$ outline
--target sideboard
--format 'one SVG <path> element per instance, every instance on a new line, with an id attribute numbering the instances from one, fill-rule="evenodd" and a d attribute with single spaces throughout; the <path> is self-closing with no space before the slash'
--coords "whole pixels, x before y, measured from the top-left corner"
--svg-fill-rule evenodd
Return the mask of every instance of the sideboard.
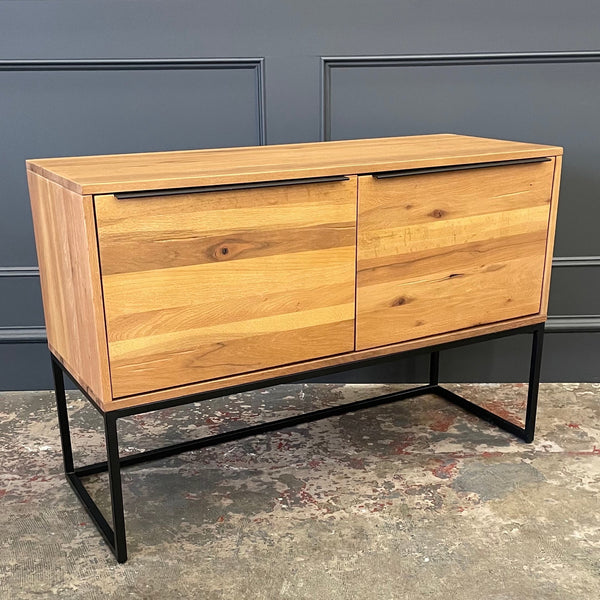
<path id="1" fill-rule="evenodd" d="M 560 147 L 448 134 L 220 149 L 28 160 L 27 169 L 49 348 L 54 372 L 64 465 L 67 478 L 120 562 L 127 560 L 120 472 L 123 466 L 350 410 L 433 392 L 529 441 L 533 440 L 544 321 L 546 317 L 562 155 Z M 248 389 L 364 365 L 398 354 L 426 350 L 431 356 L 429 384 L 403 392 L 126 457 L 118 456 L 117 418 Z M 439 351 L 459 344 L 515 333 L 534 334 L 525 425 L 521 428 L 438 385 Z M 77 468 L 73 464 L 63 373 L 67 373 L 104 418 L 108 461 Z M 111 527 L 83 486 L 82 477 L 108 470 L 113 515 Z"/>

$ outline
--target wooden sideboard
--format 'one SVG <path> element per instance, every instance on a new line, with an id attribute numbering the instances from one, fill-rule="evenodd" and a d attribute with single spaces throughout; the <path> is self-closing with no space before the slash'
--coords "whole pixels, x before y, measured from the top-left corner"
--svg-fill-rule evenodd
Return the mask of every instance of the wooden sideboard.
<path id="1" fill-rule="evenodd" d="M 115 417 L 106 421 L 112 429 L 117 416 L 161 408 L 166 401 L 226 390 L 359 363 L 421 348 L 429 348 L 543 324 L 546 318 L 562 154 L 559 147 L 446 134 L 241 148 L 29 160 L 27 167 L 49 347 L 52 353 L 60 396 L 62 371 L 67 371 L 101 413 Z M 109 450 L 107 467 L 113 485 L 122 461 Z M 115 533 L 103 533 L 113 548 L 119 545 L 119 523 L 114 523 Z M 437 357 L 431 368 L 437 386 Z M 529 421 L 526 440 L 534 435 Z M 76 473 L 71 460 L 64 467 Z"/>
<path id="2" fill-rule="evenodd" d="M 175 396 L 400 350 L 545 319 L 561 158 L 561 148 L 453 135 L 423 136 L 227 149 L 36 160 L 27 162 L 49 347 L 104 411 Z"/>

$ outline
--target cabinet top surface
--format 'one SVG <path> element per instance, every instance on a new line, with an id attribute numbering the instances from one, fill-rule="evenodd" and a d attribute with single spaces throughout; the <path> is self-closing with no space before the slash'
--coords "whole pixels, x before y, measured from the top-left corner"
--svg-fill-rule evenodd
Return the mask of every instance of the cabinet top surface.
<path id="1" fill-rule="evenodd" d="M 448 134 L 427 135 L 230 148 L 40 159 L 26 161 L 28 169 L 69 189 L 81 194 L 109 193 L 263 181 L 297 178 L 369 173 L 373 172 L 562 155 L 561 147 Z"/>

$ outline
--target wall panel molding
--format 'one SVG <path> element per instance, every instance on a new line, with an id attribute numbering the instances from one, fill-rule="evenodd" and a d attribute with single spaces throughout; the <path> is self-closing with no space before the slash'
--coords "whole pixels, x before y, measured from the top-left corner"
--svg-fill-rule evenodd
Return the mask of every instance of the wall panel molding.
<path id="1" fill-rule="evenodd" d="M 600 267 L 600 256 L 591 256 L 563 257 L 553 257 L 552 268 L 579 267 Z M 13 266 L 0 266 L 0 277 L 39 277 L 39 268 L 35 266 L 11 267 Z"/>
<path id="2" fill-rule="evenodd" d="M 535 52 L 485 53 L 411 55 L 343 56 L 321 56 L 320 80 L 321 102 L 320 128 L 322 141 L 327 141 L 331 139 L 331 76 L 333 69 L 340 68 L 373 67 L 383 68 L 388 67 L 408 67 L 490 65 L 523 64 L 548 64 L 600 62 L 600 49 L 591 51 Z"/>
<path id="3" fill-rule="evenodd" d="M 97 59 L 6 59 L 0 60 L 0 72 L 65 71 L 100 71 L 173 70 L 250 70 L 254 72 L 257 127 L 256 138 L 259 146 L 267 144 L 266 126 L 265 89 L 265 61 L 263 57 L 244 57 L 242 58 L 125 58 Z M 0 327 L 0 344 L 31 343 L 47 343 L 45 328 L 41 326 L 15 326 L 13 327 Z M 10 266 L 0 266 L 0 277 L 22 278 L 27 277 L 39 277 L 39 270 L 37 266 L 14 267 Z"/>
<path id="4" fill-rule="evenodd" d="M 0 71 L 68 71 L 153 70 L 237 70 L 241 69 L 252 70 L 255 75 L 255 91 L 257 118 L 257 135 L 258 145 L 266 145 L 265 73 L 265 62 L 263 57 L 246 57 L 244 58 L 122 58 L 100 59 L 8 59 L 0 60 Z"/>
<path id="5" fill-rule="evenodd" d="M 12 267 L 10 266 L 0 266 L 0 277 L 13 277 L 17 278 L 28 277 L 39 277 L 39 268 L 36 266 Z"/>
<path id="6" fill-rule="evenodd" d="M 600 333 L 600 315 L 566 315 L 562 316 L 549 316 L 545 329 L 546 333 Z M 43 343 L 47 343 L 46 331 L 44 326 L 23 326 L 21 327 L 0 327 L 0 344 Z"/>
<path id="7" fill-rule="evenodd" d="M 549 315 L 546 327 L 547 333 L 581 333 L 600 332 L 600 315 Z M 37 326 L 17 326 L 15 327 L 0 327 L 0 343 L 46 343 L 45 327 Z M 584 256 L 582 257 L 554 257 L 553 262 L 553 268 L 600 266 L 600 256 Z M 0 277 L 39 277 L 39 268 L 33 267 L 0 267 Z"/>
<path id="8" fill-rule="evenodd" d="M 19 327 L 0 327 L 0 344 L 34 343 L 47 343 L 46 330 L 44 326 L 21 326 Z"/>
<path id="9" fill-rule="evenodd" d="M 554 316 L 549 316 L 544 330 L 548 333 L 596 333 L 600 332 L 600 315 L 556 315 Z"/>
<path id="10" fill-rule="evenodd" d="M 331 140 L 331 120 L 332 116 L 331 97 L 332 73 L 333 69 L 342 69 L 371 67 L 375 68 L 484 65 L 584 63 L 600 63 L 600 50 L 587 51 L 484 53 L 416 55 L 340 56 L 322 56 L 320 74 L 321 108 L 320 119 L 321 141 Z M 550 333 L 567 333 L 600 332 L 600 315 L 549 315 L 546 331 Z M 600 266 L 600 256 L 580 256 L 576 257 L 555 257 L 552 264 L 553 268 Z"/>
<path id="11" fill-rule="evenodd" d="M 600 256 L 596 256 L 588 255 L 590 256 L 568 257 L 554 257 L 552 264 L 552 268 L 577 267 L 596 267 L 600 266 Z"/>

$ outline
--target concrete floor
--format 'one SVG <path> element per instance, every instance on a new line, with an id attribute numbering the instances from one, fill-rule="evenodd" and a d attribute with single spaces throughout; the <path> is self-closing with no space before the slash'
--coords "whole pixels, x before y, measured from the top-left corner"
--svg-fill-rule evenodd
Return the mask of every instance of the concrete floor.
<path id="1" fill-rule="evenodd" d="M 542 384 L 536 441 L 530 446 L 439 399 L 423 397 L 191 453 L 124 471 L 123 477 L 130 560 L 118 566 L 63 477 L 52 393 L 0 393 L 0 598 L 139 599 L 398 599 L 445 598 L 500 600 L 519 599 L 595 600 L 600 597 L 600 384 Z M 275 417 L 391 391 L 393 386 L 290 385 L 127 419 L 120 423 L 121 447 L 125 453 Z M 69 399 L 78 465 L 104 458 L 99 415 L 72 392 Z M 461 394 L 500 411 L 517 414 L 524 404 L 525 385 L 458 386 Z M 88 486 L 106 507 L 105 477 L 96 477 Z"/>

